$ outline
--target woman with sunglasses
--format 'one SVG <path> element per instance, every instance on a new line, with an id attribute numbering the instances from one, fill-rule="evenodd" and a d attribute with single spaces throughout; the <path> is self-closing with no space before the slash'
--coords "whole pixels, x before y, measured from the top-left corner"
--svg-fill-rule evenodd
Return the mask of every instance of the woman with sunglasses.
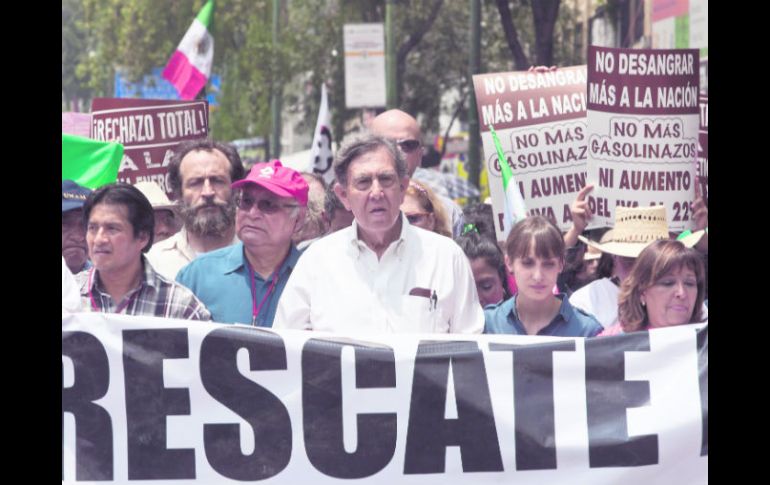
<path id="1" fill-rule="evenodd" d="M 432 190 L 419 182 L 411 180 L 407 188 L 404 200 L 401 206 L 401 210 L 405 215 L 410 224 L 442 235 L 448 237 L 452 237 L 447 217 L 442 204 Z"/>

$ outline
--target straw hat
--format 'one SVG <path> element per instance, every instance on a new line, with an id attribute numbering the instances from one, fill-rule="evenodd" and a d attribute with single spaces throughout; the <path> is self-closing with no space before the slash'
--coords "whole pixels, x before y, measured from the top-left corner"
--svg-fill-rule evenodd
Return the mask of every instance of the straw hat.
<path id="1" fill-rule="evenodd" d="M 595 247 L 591 246 L 587 246 L 586 250 L 584 253 L 583 260 L 585 261 L 589 261 L 593 260 L 598 259 L 600 258 L 602 254 L 600 250 L 599 250 Z"/>
<path id="2" fill-rule="evenodd" d="M 666 214 L 664 205 L 647 207 L 616 207 L 615 224 L 613 230 L 607 232 L 599 243 L 590 240 L 582 236 L 578 236 L 582 242 L 603 252 L 625 257 L 636 258 L 648 245 L 657 240 L 669 238 Z M 698 231 L 680 240 L 687 247 L 693 247 L 700 239 L 705 231 Z"/>
<path id="3" fill-rule="evenodd" d="M 141 181 L 134 184 L 134 187 L 141 191 L 149 201 L 153 209 L 157 210 L 161 209 L 174 210 L 176 209 L 176 204 L 170 201 L 165 193 L 157 183 L 150 181 Z"/>

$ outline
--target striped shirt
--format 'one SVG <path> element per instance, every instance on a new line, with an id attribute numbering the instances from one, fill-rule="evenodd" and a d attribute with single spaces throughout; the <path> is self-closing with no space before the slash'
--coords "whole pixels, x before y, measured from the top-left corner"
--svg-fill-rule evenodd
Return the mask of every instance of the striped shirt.
<path id="1" fill-rule="evenodd" d="M 80 291 L 82 311 L 92 311 L 106 313 L 115 313 L 131 315 L 143 315 L 190 320 L 211 320 L 211 315 L 204 305 L 188 288 L 166 278 L 162 276 L 153 269 L 147 258 L 143 254 L 143 263 L 144 273 L 139 285 L 134 289 L 126 294 L 120 302 L 113 301 L 110 295 L 103 289 L 96 269 L 85 270 L 75 275 Z"/>

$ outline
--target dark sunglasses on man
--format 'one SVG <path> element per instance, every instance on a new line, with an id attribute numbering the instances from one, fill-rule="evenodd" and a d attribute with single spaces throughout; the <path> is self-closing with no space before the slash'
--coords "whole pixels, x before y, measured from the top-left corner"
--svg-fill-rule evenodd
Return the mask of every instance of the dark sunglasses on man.
<path id="1" fill-rule="evenodd" d="M 275 214 L 283 208 L 295 208 L 299 206 L 296 204 L 283 204 L 271 199 L 262 199 L 258 200 L 248 195 L 242 193 L 235 196 L 235 203 L 238 208 L 246 212 L 250 211 L 255 204 L 260 211 L 265 214 Z"/>
<path id="2" fill-rule="evenodd" d="M 421 141 L 414 139 L 406 139 L 402 140 L 396 140 L 396 143 L 401 150 L 405 153 L 411 153 L 421 148 L 422 146 Z"/>

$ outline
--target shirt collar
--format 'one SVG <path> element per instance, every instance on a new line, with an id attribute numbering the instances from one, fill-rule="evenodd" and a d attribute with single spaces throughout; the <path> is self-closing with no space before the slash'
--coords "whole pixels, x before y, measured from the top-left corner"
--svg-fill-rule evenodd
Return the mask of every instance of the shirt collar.
<path id="1" fill-rule="evenodd" d="M 141 254 L 143 270 L 139 285 L 131 291 L 144 286 L 148 286 L 155 288 L 159 287 L 158 274 L 153 269 L 145 253 Z M 99 282 L 98 271 L 94 266 L 91 278 L 91 285 L 89 290 L 96 290 L 102 293 L 106 293 Z"/>
<path id="2" fill-rule="evenodd" d="M 560 316 L 564 322 L 568 322 L 573 315 L 574 309 L 569 304 L 564 294 L 556 294 L 555 297 L 561 300 L 559 311 L 552 321 L 548 324 L 550 325 L 559 320 Z M 511 307 L 510 314 L 515 321 L 521 321 L 518 315 L 516 305 L 516 299 L 518 295 L 516 294 L 511 299 Z"/>
<path id="3" fill-rule="evenodd" d="M 223 269 L 225 273 L 231 273 L 248 267 L 243 245 L 240 241 L 230 247 L 230 251 L 226 256 L 224 262 Z M 295 267 L 302 252 L 297 249 L 295 244 L 291 243 L 288 255 L 279 268 L 279 274 L 285 272 L 287 268 L 292 270 Z"/>
<path id="4" fill-rule="evenodd" d="M 403 257 L 407 245 L 414 237 L 413 229 L 409 223 L 403 212 L 398 212 L 402 222 L 401 231 L 396 239 L 387 247 L 386 252 L 395 244 L 395 253 L 399 258 Z M 366 250 L 372 251 L 363 241 L 358 238 L 358 225 L 356 220 L 354 219 L 350 227 L 343 229 L 347 231 L 345 238 L 353 248 L 355 256 L 360 257 Z"/>
<path id="5" fill-rule="evenodd" d="M 192 260 L 196 259 L 199 254 L 190 244 L 188 231 L 183 227 L 182 229 L 168 239 L 172 242 L 171 249 L 175 249 L 179 251 L 192 261 Z M 234 235 L 232 240 L 227 246 L 231 246 L 240 242 L 236 233 Z"/>

